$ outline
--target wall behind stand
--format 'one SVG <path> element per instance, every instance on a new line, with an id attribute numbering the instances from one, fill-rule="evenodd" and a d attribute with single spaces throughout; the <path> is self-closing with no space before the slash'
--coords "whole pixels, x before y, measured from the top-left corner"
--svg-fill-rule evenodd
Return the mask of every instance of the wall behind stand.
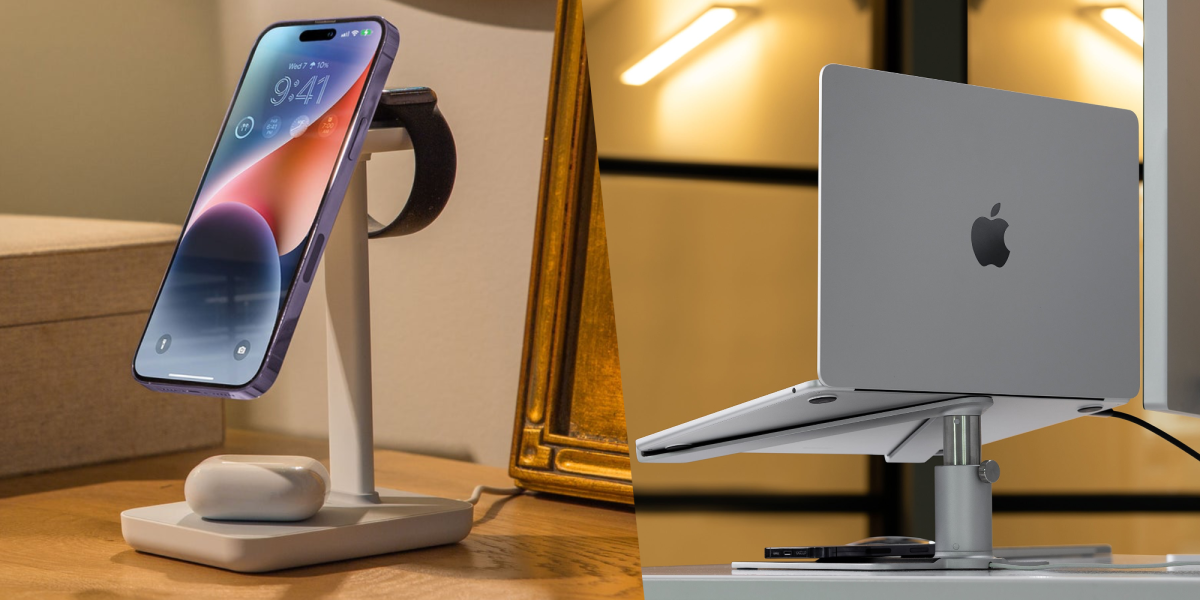
<path id="1" fill-rule="evenodd" d="M 6 25 L 0 44 L 0 118 L 4 139 L 0 148 L 0 212 L 182 223 L 229 98 L 222 87 L 223 75 L 218 56 L 217 7 L 207 2 L 46 0 L 37 2 L 5 2 L 0 10 L 0 21 Z"/>
<path id="2" fill-rule="evenodd" d="M 225 0 L 218 5 L 225 97 L 230 95 L 257 32 L 274 21 L 368 14 L 381 15 L 399 27 L 402 41 L 387 86 L 425 85 L 434 88 L 457 141 L 459 165 L 454 195 L 441 217 L 427 229 L 413 236 L 375 241 L 370 243 L 376 445 L 503 466 L 507 464 L 515 409 L 546 113 L 556 5 L 552 0 L 528 0 L 508 3 L 492 22 L 473 21 L 462 15 L 490 13 L 462 9 L 487 5 L 487 1 L 405 4 L 380 0 L 357 0 L 333 5 L 315 0 L 288 2 Z M 247 403 L 232 401 L 228 404 L 229 426 L 321 437 L 327 432 L 324 287 L 314 286 L 279 381 L 262 399 Z M 367 171 L 372 212 L 396 214 L 411 182 L 411 153 L 372 158 Z"/>

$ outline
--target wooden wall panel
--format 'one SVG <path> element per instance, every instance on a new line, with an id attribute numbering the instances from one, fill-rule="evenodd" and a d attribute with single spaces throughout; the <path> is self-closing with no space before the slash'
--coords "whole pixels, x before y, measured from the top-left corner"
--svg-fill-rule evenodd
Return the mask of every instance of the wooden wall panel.
<path id="1" fill-rule="evenodd" d="M 627 417 L 631 440 L 816 377 L 816 189 L 805 187 L 615 176 L 602 176 Z M 861 456 L 739 455 L 687 464 L 633 464 L 636 492 L 686 491 L 859 494 L 868 492 L 867 458 Z"/>

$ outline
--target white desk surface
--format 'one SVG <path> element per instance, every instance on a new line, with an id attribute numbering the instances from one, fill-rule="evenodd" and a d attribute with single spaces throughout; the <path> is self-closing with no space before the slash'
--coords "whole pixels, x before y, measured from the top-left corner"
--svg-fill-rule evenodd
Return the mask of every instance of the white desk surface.
<path id="1" fill-rule="evenodd" d="M 1082 569 L 1034 571 L 996 570 L 922 571 L 899 571 L 895 572 L 857 571 L 734 570 L 727 564 L 665 567 L 643 567 L 643 581 L 646 600 L 696 600 L 738 598 L 765 600 L 804 598 L 835 598 L 839 600 L 929 600 L 933 598 L 961 598 L 973 600 L 1032 600 L 1119 599 L 1162 600 L 1178 598 L 1200 599 L 1200 567 L 1122 571 L 1086 570 Z M 1166 556 L 1113 555 L 1114 564 L 1140 564 L 1166 562 Z"/>

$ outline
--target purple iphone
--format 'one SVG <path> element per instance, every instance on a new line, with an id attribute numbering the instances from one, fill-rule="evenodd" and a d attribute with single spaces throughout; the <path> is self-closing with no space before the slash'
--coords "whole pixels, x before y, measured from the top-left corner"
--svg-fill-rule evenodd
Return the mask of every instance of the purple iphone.
<path id="1" fill-rule="evenodd" d="M 133 361 L 133 376 L 148 388 L 164 391 L 246 399 L 261 396 L 275 381 L 311 284 L 311 279 L 339 209 L 398 46 L 398 31 L 380 16 L 359 18 L 277 23 L 264 30 L 254 46 L 217 139 Z"/>

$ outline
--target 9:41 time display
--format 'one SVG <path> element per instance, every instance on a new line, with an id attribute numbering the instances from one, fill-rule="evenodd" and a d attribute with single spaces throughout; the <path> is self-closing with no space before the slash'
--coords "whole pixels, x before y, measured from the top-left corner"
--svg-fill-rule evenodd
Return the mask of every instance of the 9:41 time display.
<path id="1" fill-rule="evenodd" d="M 319 105 L 328 82 L 330 76 L 326 75 L 319 78 L 315 76 L 310 77 L 294 94 L 290 92 L 294 86 L 300 86 L 300 79 L 293 79 L 286 76 L 277 81 L 274 90 L 276 96 L 270 99 L 271 105 L 278 106 L 286 101 L 302 100 L 306 106 L 312 100 Z"/>

